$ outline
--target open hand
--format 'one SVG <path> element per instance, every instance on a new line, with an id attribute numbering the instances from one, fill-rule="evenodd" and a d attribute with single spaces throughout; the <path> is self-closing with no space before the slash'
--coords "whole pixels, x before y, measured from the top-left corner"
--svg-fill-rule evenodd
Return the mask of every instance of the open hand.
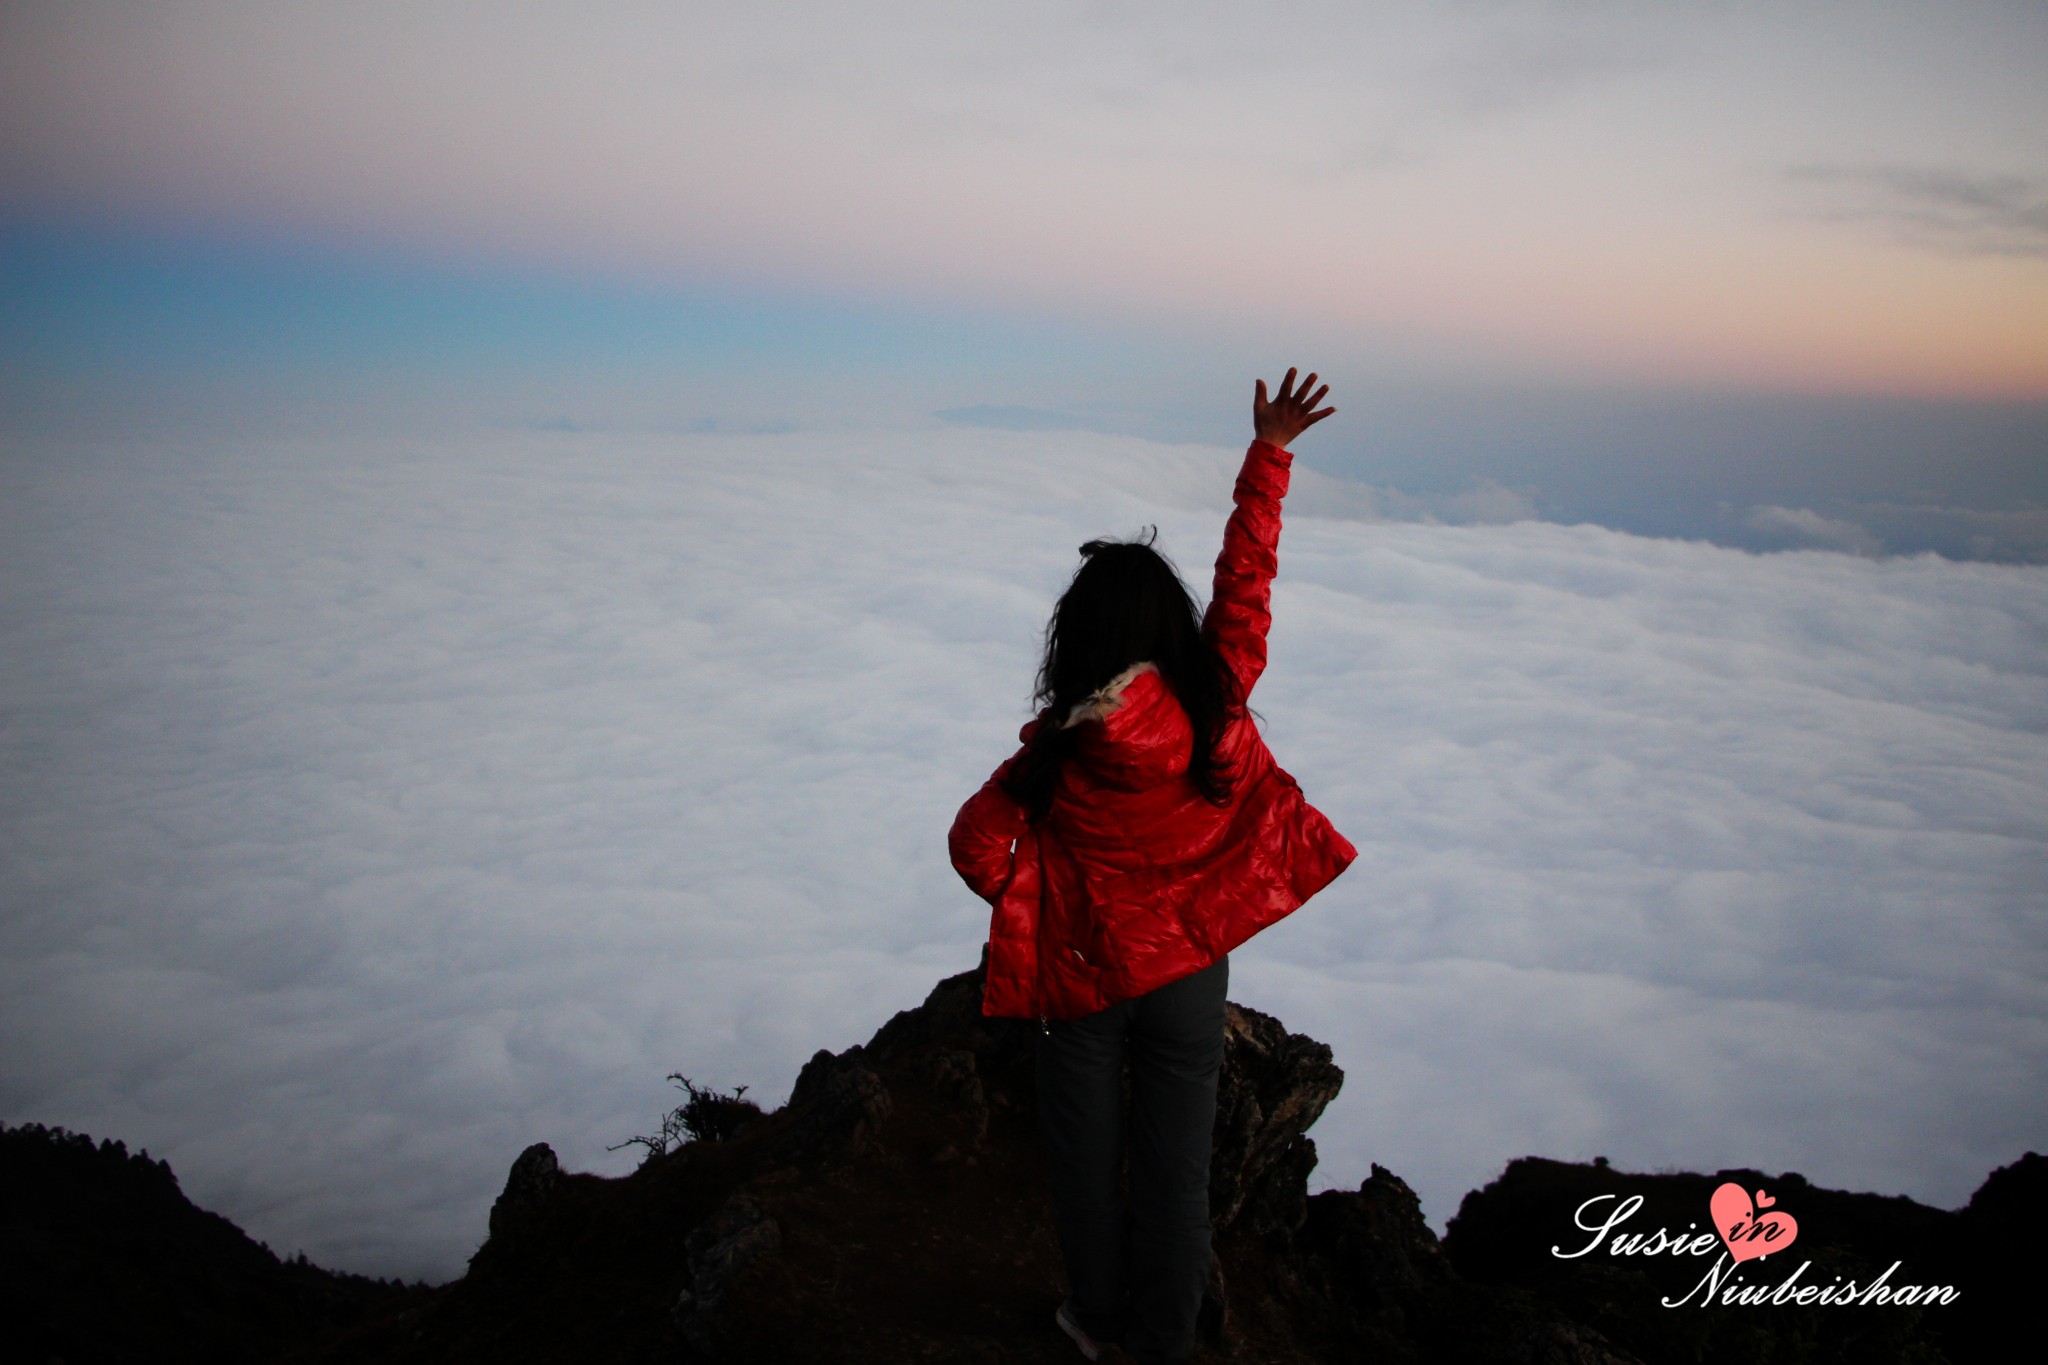
<path id="1" fill-rule="evenodd" d="M 1256 439 L 1283 448 L 1310 426 L 1335 412 L 1334 407 L 1311 411 L 1329 393 L 1327 384 L 1309 394 L 1318 377 L 1313 371 L 1295 390 L 1296 369 L 1290 368 L 1280 386 L 1278 395 L 1269 401 L 1264 379 L 1256 380 L 1253 414 Z"/>

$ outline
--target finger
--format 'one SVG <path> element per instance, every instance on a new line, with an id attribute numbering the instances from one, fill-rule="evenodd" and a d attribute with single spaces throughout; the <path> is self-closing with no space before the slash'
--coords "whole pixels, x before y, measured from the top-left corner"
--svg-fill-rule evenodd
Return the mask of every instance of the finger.
<path id="1" fill-rule="evenodd" d="M 1337 410 L 1333 406 L 1308 415 L 1303 419 L 1304 427 L 1311 425 L 1331 415 Z"/>
<path id="2" fill-rule="evenodd" d="M 1295 367 L 1290 367 L 1280 387 L 1277 400 L 1284 403 L 1289 401 L 1296 376 L 1296 371 Z"/>
<path id="3" fill-rule="evenodd" d="M 1305 407 L 1312 405 L 1313 400 L 1308 399 L 1307 395 L 1312 387 L 1316 384 L 1318 376 L 1312 371 L 1301 383 L 1296 392 L 1296 402 Z"/>
<path id="4" fill-rule="evenodd" d="M 1255 408 L 1263 408 L 1269 406 L 1269 401 L 1265 382 L 1262 378 L 1255 381 Z"/>
<path id="5" fill-rule="evenodd" d="M 1329 390 L 1329 385 L 1324 385 L 1311 396 L 1303 400 L 1303 407 L 1312 408 L 1326 396 Z M 1308 384 L 1314 382 L 1315 376 L 1311 375 L 1310 379 L 1303 384 L 1306 390 Z"/>

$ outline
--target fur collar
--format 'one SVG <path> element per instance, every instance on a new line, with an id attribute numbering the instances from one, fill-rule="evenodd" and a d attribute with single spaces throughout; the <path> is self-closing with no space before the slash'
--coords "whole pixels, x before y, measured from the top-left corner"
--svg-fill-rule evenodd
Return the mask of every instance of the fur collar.
<path id="1" fill-rule="evenodd" d="M 1087 721 L 1104 719 L 1120 708 L 1124 689 L 1141 674 L 1158 672 L 1155 663 L 1147 661 L 1132 665 L 1071 709 L 1061 728 L 1066 729 Z"/>

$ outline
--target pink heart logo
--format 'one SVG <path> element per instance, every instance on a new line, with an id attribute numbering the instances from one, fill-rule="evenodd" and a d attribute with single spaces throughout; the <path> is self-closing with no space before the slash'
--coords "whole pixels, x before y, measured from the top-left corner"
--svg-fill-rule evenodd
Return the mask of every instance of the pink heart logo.
<path id="1" fill-rule="evenodd" d="M 1770 1207 L 1776 1202 L 1761 1189 L 1756 1190 L 1754 1204 L 1748 1191 L 1735 1182 L 1727 1182 L 1716 1189 L 1710 1199 L 1710 1213 L 1714 1225 L 1735 1261 L 1739 1262 L 1787 1249 L 1797 1237 L 1797 1221 L 1788 1213 L 1781 1211 L 1759 1214 L 1756 1209 Z"/>

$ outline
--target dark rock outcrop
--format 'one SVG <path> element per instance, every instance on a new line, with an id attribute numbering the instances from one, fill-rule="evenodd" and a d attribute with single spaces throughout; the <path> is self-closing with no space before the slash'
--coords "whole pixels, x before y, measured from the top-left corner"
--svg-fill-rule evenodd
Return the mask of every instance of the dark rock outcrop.
<path id="1" fill-rule="evenodd" d="M 554 1172 L 537 1147 L 521 1156 L 470 1273 L 433 1303 L 320 1357 L 326 1360 L 502 1361 L 555 1359 L 888 1362 L 931 1360 L 1068 1363 L 1072 1346 L 1049 1325 L 1062 1274 L 1035 1129 L 1033 1024 L 982 1017 L 979 970 L 940 981 L 920 1007 L 897 1014 L 865 1044 L 811 1058 L 785 1106 L 719 1143 L 693 1142 L 616 1181 Z M 1210 1190 L 1219 1262 L 1204 1316 L 1203 1359 L 1282 1363 L 1349 1359 L 1622 1362 L 1597 1335 L 1521 1291 L 1475 1286 L 1453 1270 L 1405 1184 L 1379 1168 L 1360 1190 L 1306 1194 L 1316 1150 L 1307 1132 L 1343 1084 L 1329 1048 L 1252 1009 L 1229 1007 Z"/>
<path id="2" fill-rule="evenodd" d="M 715 1354 L 722 1342 L 723 1302 L 727 1288 L 741 1271 L 758 1260 L 776 1255 L 781 1249 L 780 1227 L 775 1220 L 765 1214 L 758 1199 L 744 1192 L 733 1195 L 717 1212 L 690 1233 L 684 1244 L 689 1257 L 690 1286 L 679 1293 L 674 1318 L 688 1343 L 702 1353 Z"/>
<path id="3" fill-rule="evenodd" d="M 1306 1216 L 1306 1181 L 1316 1162 L 1315 1146 L 1305 1133 L 1340 1091 L 1343 1078 L 1328 1046 L 1301 1035 L 1289 1034 L 1279 1021 L 1256 1010 L 1228 1004 L 1224 1067 L 1219 1085 L 1216 1136 L 1211 1169 L 1211 1211 L 1218 1233 L 1227 1235 L 1242 1223 L 1245 1232 L 1286 1236 L 1299 1229 Z"/>
<path id="4" fill-rule="evenodd" d="M 369 1321 L 302 1313 L 290 1332 L 271 1331 L 278 1358 L 311 1362 L 848 1362 L 938 1361 L 1065 1365 L 1078 1358 L 1050 1321 L 1063 1280 L 1034 1123 L 1035 1024 L 982 1018 L 979 970 L 941 980 L 920 1007 L 897 1014 L 865 1044 L 815 1055 L 801 1070 L 788 1104 L 651 1155 L 619 1180 L 563 1171 L 545 1143 L 519 1154 L 465 1277 L 434 1291 L 384 1299 Z M 1306 1193 L 1317 1152 L 1307 1133 L 1343 1083 L 1329 1049 L 1254 1010 L 1230 1006 L 1211 1171 L 1217 1264 L 1204 1314 L 1200 1362 L 1450 1361 L 1526 1365 L 1627 1365 L 1631 1362 L 1959 1362 L 1996 1358 L 2041 1264 L 2028 1239 L 2048 1198 L 2048 1161 L 2032 1154 L 1995 1174 L 1962 1212 L 1816 1188 L 1794 1174 L 1641 1175 L 1525 1157 L 1467 1199 L 1440 1243 L 1408 1185 L 1379 1165 L 1358 1189 Z M 1573 1215 L 1590 1198 L 1644 1196 L 1632 1230 L 1701 1228 L 1712 1189 L 1727 1179 L 1773 1190 L 1800 1219 L 1798 1250 L 1819 1282 L 1873 1275 L 1903 1257 L 1914 1282 L 1960 1288 L 1959 1305 L 1665 1308 L 1660 1301 L 1690 1289 L 1711 1257 L 1553 1255 L 1579 1238 Z M 253 1359 L 226 1326 L 214 1359 Z M 330 1332 L 323 1343 L 292 1353 L 316 1320 Z M 9 1230 L 14 1265 L 38 1235 Z M 283 1310 L 247 1308 L 258 1325 Z M 142 1358 L 78 1353 L 68 1360 Z"/>
<path id="5" fill-rule="evenodd" d="M 504 1199 L 523 1212 L 493 1227 L 468 1276 L 425 1305 L 320 1356 L 323 1361 L 955 1361 L 1066 1364 L 1077 1357 L 1049 1322 L 1063 1282 L 1034 1125 L 1034 1024 L 983 1018 L 978 970 L 940 981 L 920 1007 L 896 1015 L 865 1044 L 812 1057 L 783 1109 L 750 1122 L 728 1141 L 691 1143 L 618 1180 L 544 1172 L 535 1148 L 521 1157 Z M 1717 1308 L 1688 1314 L 1659 1305 L 1696 1266 L 1551 1256 L 1574 1232 L 1572 1212 L 1591 1195 L 1654 1189 L 1673 1229 L 1706 1221 L 1706 1197 L 1720 1180 L 1760 1175 L 1632 1176 L 1605 1167 L 1524 1160 L 1467 1200 L 1442 1244 L 1425 1222 L 1413 1191 L 1381 1166 L 1357 1189 L 1306 1193 L 1317 1153 L 1308 1132 L 1344 1079 L 1327 1047 L 1254 1010 L 1230 1006 L 1211 1171 L 1217 1257 L 1198 1359 L 1206 1362 L 1445 1361 L 1530 1365 L 1611 1365 L 1671 1361 L 1969 1361 L 1992 1336 L 1947 1309 L 1864 1309 L 1826 1321 L 1773 1309 Z M 1796 1204 L 1826 1273 L 1862 1273 L 1910 1245 L 1916 1277 L 1945 1276 L 1986 1301 L 1984 1260 L 1965 1253 L 1954 1230 L 1974 1219 L 1987 1247 L 2000 1227 L 2018 1237 L 2043 1199 L 2042 1161 L 2030 1155 L 1959 1215 L 1891 1199 L 1818 1190 L 1789 1175 L 1766 1182 Z"/>
<path id="6" fill-rule="evenodd" d="M 531 1220 L 546 1204 L 563 1174 L 556 1155 L 547 1143 L 536 1143 L 524 1150 L 511 1167 L 505 1188 L 493 1205 L 488 1220 L 489 1233 L 493 1238 L 513 1235 L 522 1222 Z"/>
<path id="7" fill-rule="evenodd" d="M 868 1067 L 862 1048 L 856 1046 L 839 1055 L 820 1049 L 798 1074 L 786 1112 L 791 1116 L 777 1149 L 787 1160 L 800 1161 L 856 1157 L 872 1149 L 891 1108 L 890 1093 L 877 1073 Z"/>

